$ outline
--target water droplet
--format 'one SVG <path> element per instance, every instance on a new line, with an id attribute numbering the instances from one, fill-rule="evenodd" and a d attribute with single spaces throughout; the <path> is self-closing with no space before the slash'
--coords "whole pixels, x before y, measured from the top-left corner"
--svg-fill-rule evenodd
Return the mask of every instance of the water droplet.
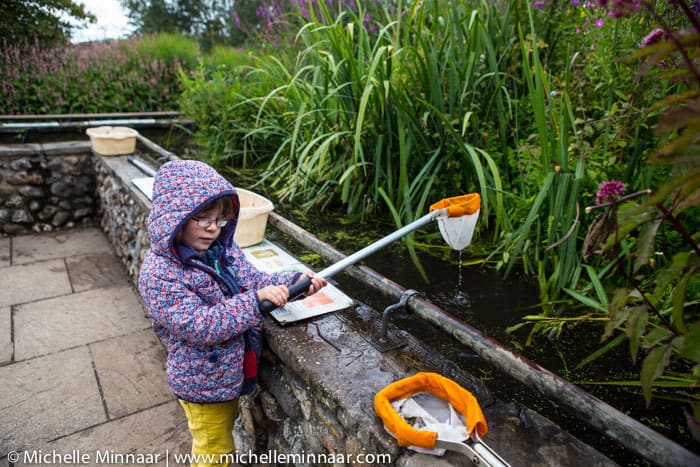
<path id="1" fill-rule="evenodd" d="M 459 250 L 458 271 L 458 276 L 457 289 L 461 291 L 462 283 L 462 266 L 463 268 L 462 259 L 462 250 Z"/>

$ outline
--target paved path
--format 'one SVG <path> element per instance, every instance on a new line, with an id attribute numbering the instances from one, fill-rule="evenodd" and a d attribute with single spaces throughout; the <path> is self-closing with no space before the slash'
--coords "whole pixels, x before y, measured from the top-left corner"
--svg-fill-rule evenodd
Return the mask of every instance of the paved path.
<path id="1" fill-rule="evenodd" d="M 185 419 L 165 380 L 165 351 L 151 330 L 136 290 L 130 283 L 123 264 L 114 256 L 106 238 L 98 228 L 65 232 L 0 238 L 0 467 L 11 466 L 15 451 L 20 459 L 13 465 L 102 465 L 106 464 L 125 465 L 121 460 L 135 460 L 132 464 L 175 465 L 173 454 L 189 452 L 190 442 Z"/>

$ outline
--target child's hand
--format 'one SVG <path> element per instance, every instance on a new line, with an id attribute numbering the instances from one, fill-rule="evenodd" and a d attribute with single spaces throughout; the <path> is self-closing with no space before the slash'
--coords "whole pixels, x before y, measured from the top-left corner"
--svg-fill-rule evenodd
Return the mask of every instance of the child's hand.
<path id="1" fill-rule="evenodd" d="M 304 294 L 305 296 L 309 296 L 314 294 L 320 290 L 323 287 L 327 285 L 327 280 L 324 278 L 316 276 L 313 272 L 309 271 L 299 277 L 298 282 L 307 278 L 311 280 L 311 285 L 308 290 Z"/>
<path id="2" fill-rule="evenodd" d="M 282 307 L 287 303 L 289 296 L 289 292 L 286 286 L 282 285 L 277 286 L 267 286 L 262 288 L 257 291 L 258 295 L 260 301 L 267 300 L 271 302 L 278 307 Z"/>

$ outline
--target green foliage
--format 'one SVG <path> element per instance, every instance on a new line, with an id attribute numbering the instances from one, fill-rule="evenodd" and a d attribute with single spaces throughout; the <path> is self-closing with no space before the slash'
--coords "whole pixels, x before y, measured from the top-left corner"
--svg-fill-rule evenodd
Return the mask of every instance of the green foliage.
<path id="1" fill-rule="evenodd" d="M 86 11 L 83 4 L 69 0 L 4 0 L 0 6 L 0 36 L 3 42 L 3 48 L 23 45 L 32 37 L 38 47 L 46 47 L 64 43 L 70 36 L 70 31 L 75 27 L 70 20 L 82 25 L 88 22 L 96 22 L 95 17 Z"/>
<path id="2" fill-rule="evenodd" d="M 0 102 L 0 114 L 88 113 L 173 110 L 180 91 L 177 75 L 183 64 L 176 58 L 166 61 L 158 57 L 158 49 L 150 46 L 139 49 L 139 42 L 133 39 L 128 41 L 114 41 L 61 46 L 46 48 L 34 43 L 6 47 L 0 50 L 0 88 L 4 97 Z"/>
<path id="3" fill-rule="evenodd" d="M 181 79 L 183 90 L 180 101 L 183 114 L 197 122 L 197 131 L 194 138 L 200 149 L 199 156 L 214 165 L 222 167 L 226 165 L 241 168 L 254 168 L 269 156 L 275 144 L 272 134 L 250 134 L 249 129 L 241 123 L 255 117 L 260 109 L 256 99 L 247 96 L 265 95 L 279 85 L 274 75 L 276 70 L 284 70 L 282 66 L 274 67 L 275 60 L 271 58 L 267 61 L 263 58 L 262 63 L 273 65 L 266 71 L 261 67 L 253 68 L 259 63 L 258 59 L 246 53 L 235 54 L 222 52 L 204 58 L 197 70 L 189 74 L 183 73 Z M 235 66 L 218 62 L 230 60 L 241 63 Z"/>
<path id="4" fill-rule="evenodd" d="M 526 37 L 520 33 L 520 48 L 522 56 L 522 80 L 527 84 L 523 91 L 527 99 L 523 106 L 532 119 L 532 126 L 524 126 L 520 137 L 525 138 L 519 150 L 521 154 L 519 163 L 523 164 L 525 180 L 521 183 L 525 202 L 530 206 L 524 221 L 511 231 L 506 233 L 499 248 L 494 254 L 500 254 L 502 258 L 500 264 L 507 275 L 519 262 L 526 272 L 536 272 L 540 281 L 542 302 L 546 304 L 558 300 L 560 291 L 574 283 L 579 275 L 580 259 L 577 253 L 577 234 L 580 214 L 579 197 L 585 173 L 585 158 L 572 156 L 569 142 L 579 136 L 570 99 L 569 73 L 565 74 L 558 89 L 553 87 L 552 80 L 540 59 L 542 45 L 535 34 L 534 19 L 530 15 L 530 35 Z"/>
<path id="5" fill-rule="evenodd" d="M 222 146 L 256 148 L 255 160 L 268 160 L 262 179 L 283 199 L 301 199 L 305 208 L 343 204 L 349 213 L 364 215 L 378 210 L 383 204 L 392 207 L 397 224 L 409 222 L 426 211 L 428 204 L 441 198 L 479 189 L 483 200 L 482 212 L 487 223 L 493 215 L 498 225 L 505 226 L 502 183 L 496 161 L 479 146 L 494 125 L 505 128 L 509 107 L 502 83 L 509 78 L 498 69 L 500 59 L 510 51 L 511 41 L 501 43 L 509 26 L 486 1 L 479 13 L 458 2 L 424 2 L 398 5 L 393 15 L 388 9 L 368 15 L 360 3 L 358 11 L 332 12 L 321 2 L 297 37 L 301 50 L 287 66 L 284 58 L 260 57 L 253 68 L 244 70 L 248 80 L 265 79 L 280 85 L 266 89 L 268 94 L 257 94 L 261 86 L 246 88 L 247 104 L 258 108 L 236 123 L 241 131 L 222 132 L 213 139 L 230 141 Z M 237 93 L 230 93 L 231 102 L 220 101 L 216 121 L 224 121 L 230 109 L 239 108 Z M 263 154 L 260 141 L 273 141 L 270 154 Z M 232 162 L 247 156 L 233 152 L 227 154 Z M 508 138 L 505 131 L 495 139 L 500 145 Z M 240 143 L 241 132 L 252 144 Z M 219 160 L 219 154 L 208 157 Z"/>
<path id="6" fill-rule="evenodd" d="M 179 65 L 186 70 L 192 70 L 197 68 L 200 58 L 200 52 L 195 41 L 179 34 L 169 33 L 161 33 L 145 36 L 137 41 L 136 53 L 139 60 L 155 60 L 162 63 Z"/>
<path id="7" fill-rule="evenodd" d="M 251 62 L 251 53 L 241 49 L 237 49 L 227 46 L 218 45 L 209 51 L 202 59 L 202 63 L 205 69 L 212 70 L 223 68 L 230 70 L 233 70 L 239 67 L 247 65 Z"/>
<path id="8" fill-rule="evenodd" d="M 681 31 L 665 30 L 665 41 L 643 48 L 631 57 L 636 60 L 645 59 L 639 73 L 651 73 L 662 79 L 668 79 L 681 84 L 669 88 L 675 91 L 656 105 L 663 113 L 655 131 L 668 138 L 666 143 L 650 160 L 651 164 L 668 166 L 668 178 L 657 187 L 618 199 L 604 199 L 605 203 L 592 207 L 605 209 L 614 228 L 605 241 L 605 250 L 615 252 L 614 266 L 609 269 L 608 283 L 613 286 L 609 293 L 612 297 L 606 311 L 608 320 L 603 338 L 608 338 L 621 331 L 628 341 L 632 360 L 643 356 L 639 382 L 648 405 L 651 401 L 654 387 L 665 387 L 669 377 L 674 376 L 675 387 L 696 388 L 700 383 L 700 294 L 700 234 L 697 221 L 700 203 L 700 162 L 698 149 L 700 142 L 700 71 L 697 66 L 700 55 L 700 23 L 685 3 L 679 2 L 678 9 L 687 15 L 690 28 Z M 685 242 L 680 246 L 656 260 L 657 239 L 666 227 L 675 231 Z M 669 27 L 652 4 L 644 4 L 662 25 Z M 698 414 L 700 399 L 697 394 L 691 400 L 694 404 L 695 422 L 700 421 Z M 648 199 L 638 202 L 637 197 L 648 195 Z M 585 304 L 584 297 L 573 295 L 576 299 Z"/>

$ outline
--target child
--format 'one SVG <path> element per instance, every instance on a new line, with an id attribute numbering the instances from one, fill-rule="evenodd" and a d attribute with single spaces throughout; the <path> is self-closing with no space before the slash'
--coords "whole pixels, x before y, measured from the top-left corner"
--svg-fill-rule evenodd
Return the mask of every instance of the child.
<path id="1" fill-rule="evenodd" d="M 280 307 L 288 301 L 288 286 L 308 276 L 312 283 L 307 295 L 313 294 L 328 283 L 312 273 L 265 273 L 256 269 L 233 240 L 239 209 L 239 201 L 234 187 L 210 166 L 198 161 L 179 160 L 164 164 L 155 175 L 152 207 L 147 223 L 151 243 L 139 275 L 139 288 L 156 333 L 168 348 L 167 369 L 168 383 L 184 409 L 193 439 L 192 455 L 223 455 L 224 459 L 234 451 L 232 429 L 237 413 L 239 394 L 251 391 L 252 387 L 244 387 L 244 353 L 246 370 L 251 367 L 256 370 L 254 353 L 249 349 L 261 346 L 261 325 L 263 317 L 257 306 L 264 299 Z"/>

